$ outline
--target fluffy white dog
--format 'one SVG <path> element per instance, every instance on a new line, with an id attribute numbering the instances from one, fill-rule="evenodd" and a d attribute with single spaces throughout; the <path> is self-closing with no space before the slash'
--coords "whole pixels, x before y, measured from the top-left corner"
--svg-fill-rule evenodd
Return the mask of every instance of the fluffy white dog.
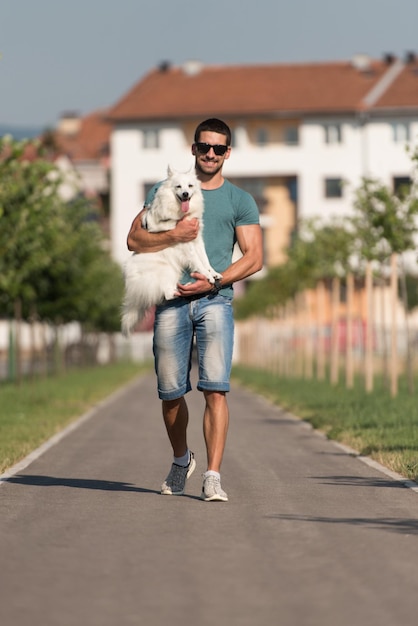
<path id="1" fill-rule="evenodd" d="M 199 181 L 193 169 L 184 173 L 173 170 L 168 166 L 168 177 L 157 190 L 153 201 L 142 217 L 142 225 L 150 232 L 158 232 L 174 229 L 179 220 L 197 218 L 200 223 L 198 236 L 191 242 L 177 244 L 156 252 L 133 254 L 127 261 L 124 268 L 125 294 L 122 309 L 122 331 L 125 336 L 129 336 L 132 329 L 145 315 L 149 308 L 166 300 L 174 299 L 177 288 L 177 284 L 185 269 L 201 273 L 213 284 L 216 278 L 223 277 L 212 268 L 208 259 L 202 238 L 204 201 Z"/>

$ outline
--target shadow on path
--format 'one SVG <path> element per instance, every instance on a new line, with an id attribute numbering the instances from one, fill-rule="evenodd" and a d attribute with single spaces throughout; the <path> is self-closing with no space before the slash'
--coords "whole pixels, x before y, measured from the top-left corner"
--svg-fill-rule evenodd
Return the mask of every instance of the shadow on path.
<path id="1" fill-rule="evenodd" d="M 109 491 L 127 491 L 145 493 L 151 493 L 160 494 L 160 491 L 135 486 L 134 484 L 124 482 L 90 479 L 66 478 L 46 476 L 36 475 L 18 475 L 6 479 L 6 482 L 18 484 L 45 487 L 52 487 L 59 486 L 83 489 L 87 489 Z"/>
<path id="2" fill-rule="evenodd" d="M 418 519 L 384 518 L 364 518 L 360 517 L 348 518 L 350 517 L 337 518 L 317 516 L 291 515 L 287 514 L 273 514 L 265 517 L 268 519 L 275 519 L 283 521 L 299 522 L 318 523 L 357 526 L 373 530 L 387 530 L 407 535 L 418 535 Z"/>
<path id="3" fill-rule="evenodd" d="M 329 485 L 348 486 L 371 487 L 399 488 L 406 489 L 404 482 L 382 477 L 349 476 L 339 475 L 334 476 L 311 476 L 310 478 L 318 481 L 322 484 Z"/>
<path id="4" fill-rule="evenodd" d="M 91 479 L 67 478 L 37 475 L 17 475 L 6 479 L 3 482 L 40 487 L 68 487 L 78 489 L 84 489 L 108 491 L 121 492 L 147 493 L 161 495 L 160 490 L 150 489 L 142 487 L 138 487 L 131 483 L 127 483 L 123 482 Z M 182 497 L 193 499 L 201 501 L 199 497 L 184 493 Z"/>

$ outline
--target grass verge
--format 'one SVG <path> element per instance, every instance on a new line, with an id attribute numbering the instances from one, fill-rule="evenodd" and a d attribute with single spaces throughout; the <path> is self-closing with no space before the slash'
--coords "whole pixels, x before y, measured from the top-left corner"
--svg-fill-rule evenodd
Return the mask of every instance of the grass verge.
<path id="1" fill-rule="evenodd" d="M 137 376 L 149 367 L 127 362 L 121 362 L 102 366 L 72 370 L 63 375 L 30 381 L 26 381 L 19 386 L 5 382 L 0 385 L 0 474 L 9 468 L 35 449 L 45 441 L 120 387 Z"/>
<path id="2" fill-rule="evenodd" d="M 382 381 L 378 381 L 373 392 L 367 394 L 359 382 L 352 391 L 341 385 L 331 386 L 328 381 L 286 379 L 262 370 L 238 366 L 233 369 L 233 379 L 267 398 L 310 423 L 329 437 L 351 447 L 363 455 L 369 456 L 386 467 L 410 479 L 418 481 L 418 404 L 416 395 L 408 393 L 405 382 L 401 380 L 398 397 L 392 399 Z"/>

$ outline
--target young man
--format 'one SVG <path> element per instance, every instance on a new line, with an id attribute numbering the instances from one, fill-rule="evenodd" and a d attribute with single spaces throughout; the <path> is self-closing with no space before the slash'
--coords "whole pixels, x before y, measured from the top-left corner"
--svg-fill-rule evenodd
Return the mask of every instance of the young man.
<path id="1" fill-rule="evenodd" d="M 208 119 L 197 126 L 192 147 L 197 175 L 201 183 L 205 204 L 203 237 L 210 263 L 223 277 L 213 285 L 201 274 L 195 273 L 178 285 L 178 297 L 162 304 L 156 308 L 153 345 L 159 397 L 162 401 L 163 417 L 174 456 L 171 469 L 161 488 L 161 493 L 167 495 L 180 495 L 184 493 L 185 483 L 196 467 L 194 456 L 187 443 L 188 408 L 184 396 L 191 388 L 189 379 L 193 336 L 196 335 L 199 369 L 199 377 L 197 388 L 203 392 L 205 400 L 203 425 L 207 456 L 207 470 L 204 476 L 201 498 L 206 501 L 228 501 L 227 495 L 220 485 L 220 470 L 228 431 L 229 415 L 226 394 L 229 390 L 233 345 L 232 284 L 260 270 L 262 266 L 262 239 L 257 206 L 253 198 L 224 178 L 222 172 L 224 163 L 231 155 L 231 130 L 222 120 Z M 180 242 L 189 242 L 197 236 L 198 220 L 181 220 L 174 230 L 158 233 L 149 233 L 141 226 L 141 212 L 133 222 L 128 237 L 128 249 L 139 253 L 157 251 Z M 243 255 L 239 260 L 232 262 L 233 247 L 237 241 Z M 157 184 L 147 197 L 145 207 L 152 201 Z"/>

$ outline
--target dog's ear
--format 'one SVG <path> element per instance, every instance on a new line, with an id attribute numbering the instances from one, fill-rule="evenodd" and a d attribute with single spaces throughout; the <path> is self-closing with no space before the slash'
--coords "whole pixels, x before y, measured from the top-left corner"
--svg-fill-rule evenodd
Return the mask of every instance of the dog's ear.
<path id="1" fill-rule="evenodd" d="M 170 178 L 173 174 L 173 171 L 170 165 L 171 164 L 168 164 L 167 171 L 168 178 L 169 176 Z"/>

